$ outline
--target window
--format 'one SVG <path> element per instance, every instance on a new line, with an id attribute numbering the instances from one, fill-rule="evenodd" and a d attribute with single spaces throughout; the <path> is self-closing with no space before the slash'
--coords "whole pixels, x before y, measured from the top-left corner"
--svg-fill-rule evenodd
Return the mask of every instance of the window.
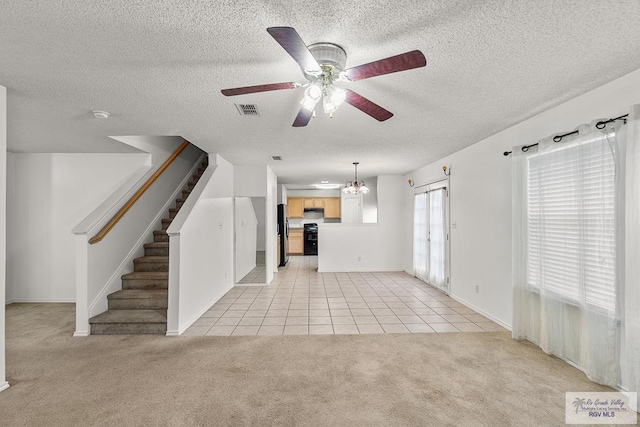
<path id="1" fill-rule="evenodd" d="M 565 144 L 557 144 L 558 148 L 530 157 L 527 164 L 526 235 L 526 275 L 527 285 L 532 288 L 544 289 L 569 302 L 584 304 L 610 312 L 615 312 L 616 296 L 616 248 L 615 165 L 613 150 L 605 134 L 591 139 Z"/>

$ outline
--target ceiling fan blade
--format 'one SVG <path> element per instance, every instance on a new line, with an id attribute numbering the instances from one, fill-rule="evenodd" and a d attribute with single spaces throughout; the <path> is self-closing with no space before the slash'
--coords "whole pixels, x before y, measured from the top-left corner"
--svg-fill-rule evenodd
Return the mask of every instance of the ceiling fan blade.
<path id="1" fill-rule="evenodd" d="M 394 114 L 376 104 L 364 97 L 352 91 L 347 90 L 345 101 L 351 105 L 369 115 L 375 119 L 381 122 L 387 120 L 393 116 Z"/>
<path id="2" fill-rule="evenodd" d="M 351 81 L 355 81 L 373 77 L 426 66 L 426 59 L 420 50 L 415 50 L 376 61 L 351 68 L 344 71 L 347 77 Z"/>
<path id="3" fill-rule="evenodd" d="M 305 43 L 294 28 L 290 27 L 271 27 L 266 29 L 269 33 L 301 67 L 304 70 L 311 73 L 321 73 L 322 71 L 319 65 L 307 47 Z"/>
<path id="4" fill-rule="evenodd" d="M 299 84 L 291 82 L 285 83 L 279 83 L 260 85 L 227 89 L 221 90 L 222 94 L 226 96 L 233 96 L 261 92 L 278 90 L 289 89 L 293 89 L 299 86 Z"/>
<path id="5" fill-rule="evenodd" d="M 303 127 L 307 125 L 310 120 L 312 116 L 313 112 L 303 107 L 302 106 L 293 123 L 292 127 Z"/>

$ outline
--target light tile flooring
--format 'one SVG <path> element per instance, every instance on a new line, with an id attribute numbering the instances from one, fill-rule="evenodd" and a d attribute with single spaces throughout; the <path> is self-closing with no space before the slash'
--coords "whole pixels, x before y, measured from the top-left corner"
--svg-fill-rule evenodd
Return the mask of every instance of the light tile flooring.
<path id="1" fill-rule="evenodd" d="M 289 263 L 275 274 L 273 282 L 267 287 L 236 286 L 190 327 L 183 335 L 192 336 L 344 334 L 416 333 L 504 331 L 503 328 L 432 287 L 404 272 L 378 273 L 317 273 L 317 256 L 291 257 Z"/>
<path id="2" fill-rule="evenodd" d="M 266 265 L 258 265 L 252 270 L 237 283 L 242 284 L 249 284 L 266 283 Z"/>
<path id="3" fill-rule="evenodd" d="M 237 282 L 240 284 L 257 284 L 266 282 L 266 274 L 265 255 L 265 251 L 256 251 L 256 267 L 252 270 L 239 281 Z"/>

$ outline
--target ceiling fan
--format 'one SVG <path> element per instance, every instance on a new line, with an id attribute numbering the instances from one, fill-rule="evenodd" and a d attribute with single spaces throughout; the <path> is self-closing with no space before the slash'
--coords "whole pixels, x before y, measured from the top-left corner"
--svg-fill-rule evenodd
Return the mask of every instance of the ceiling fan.
<path id="1" fill-rule="evenodd" d="M 304 97 L 301 101 L 301 108 L 293 123 L 293 127 L 305 127 L 315 112 L 316 107 L 322 98 L 324 112 L 331 115 L 342 103 L 346 102 L 381 122 L 393 117 L 392 113 L 353 91 L 334 86 L 334 82 L 349 82 L 426 66 L 426 58 L 419 49 L 351 68 L 345 69 L 347 54 L 340 46 L 332 43 L 317 43 L 307 46 L 293 27 L 271 27 L 266 30 L 301 67 L 303 75 L 309 82 L 303 84 L 295 82 L 276 83 L 227 89 L 220 91 L 226 96 L 232 96 L 302 87 L 306 88 Z"/>

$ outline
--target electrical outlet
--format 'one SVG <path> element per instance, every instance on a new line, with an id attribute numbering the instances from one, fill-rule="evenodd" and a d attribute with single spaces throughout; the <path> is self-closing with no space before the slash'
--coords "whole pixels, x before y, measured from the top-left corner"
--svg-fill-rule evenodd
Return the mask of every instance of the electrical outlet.
<path id="1" fill-rule="evenodd" d="M 476 293 L 479 293 L 479 285 L 476 285 L 475 289 Z"/>

